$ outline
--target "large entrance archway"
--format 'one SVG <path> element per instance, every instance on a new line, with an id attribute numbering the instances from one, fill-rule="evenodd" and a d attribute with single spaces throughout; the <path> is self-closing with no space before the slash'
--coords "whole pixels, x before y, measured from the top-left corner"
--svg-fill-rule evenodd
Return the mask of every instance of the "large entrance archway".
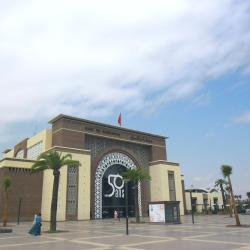
<path id="1" fill-rule="evenodd" d="M 127 169 L 133 169 L 137 167 L 131 158 L 124 154 L 119 152 L 113 152 L 104 156 L 98 165 L 95 176 L 95 218 L 98 219 L 108 217 L 112 217 L 114 210 L 119 210 L 122 214 L 125 208 L 124 189 L 124 183 L 123 179 L 121 175 Z M 128 187 L 129 199 L 129 211 L 133 212 L 134 208 L 134 196 L 133 187 L 131 183 Z M 139 182 L 138 189 L 138 194 L 139 212 L 141 216 L 141 185 Z"/>

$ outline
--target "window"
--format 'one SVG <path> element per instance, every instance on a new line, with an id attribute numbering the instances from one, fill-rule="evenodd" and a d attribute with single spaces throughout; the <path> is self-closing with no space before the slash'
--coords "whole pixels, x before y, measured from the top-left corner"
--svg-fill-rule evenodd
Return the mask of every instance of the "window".
<path id="1" fill-rule="evenodd" d="M 168 171 L 168 177 L 169 189 L 169 193 L 170 201 L 176 201 L 176 194 L 175 185 L 175 181 L 174 172 L 172 171 Z"/>
<path id="2" fill-rule="evenodd" d="M 66 207 L 67 215 L 67 219 L 76 219 L 77 213 L 77 201 L 78 177 L 78 167 L 73 165 L 69 166 L 68 167 L 68 172 L 67 191 L 67 199 L 66 203 L 67 209 Z"/>
<path id="3" fill-rule="evenodd" d="M 19 150 L 16 155 L 16 158 L 20 158 L 18 159 L 24 158 L 24 150 Z"/>
<path id="4" fill-rule="evenodd" d="M 42 153 L 42 141 L 41 141 L 36 144 L 28 148 L 27 153 L 27 158 L 29 159 L 36 160 L 38 156 Z"/>

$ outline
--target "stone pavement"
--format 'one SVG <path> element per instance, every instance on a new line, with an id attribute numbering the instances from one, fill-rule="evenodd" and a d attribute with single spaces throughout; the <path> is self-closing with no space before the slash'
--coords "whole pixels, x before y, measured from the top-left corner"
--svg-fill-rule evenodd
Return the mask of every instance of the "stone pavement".
<path id="1" fill-rule="evenodd" d="M 195 225 L 192 224 L 190 215 L 182 218 L 182 224 L 176 225 L 158 225 L 145 223 L 137 225 L 133 224 L 129 224 L 129 236 L 125 236 L 125 221 L 121 220 L 120 222 L 111 220 L 88 221 L 74 222 L 64 222 L 58 223 L 58 229 L 70 231 L 66 232 L 53 234 L 43 233 L 42 236 L 32 236 L 27 233 L 32 223 L 22 223 L 19 225 L 13 225 L 13 233 L 0 234 L 0 249 L 7 250 L 11 249 L 26 250 L 51 250 L 81 250 L 87 249 L 92 250 L 106 250 L 110 249 L 127 250 L 131 250 L 152 249 L 156 250 L 167 249 L 173 249 L 177 250 L 182 249 L 189 250 L 200 249 L 205 250 L 209 249 L 218 250 L 222 249 L 243 250 L 250 250 L 250 228 L 245 228 L 227 227 L 225 225 L 234 224 L 235 220 L 225 216 L 219 215 L 210 215 L 206 216 L 195 216 Z M 242 224 L 250 224 L 250 215 L 243 215 L 241 219 Z M 43 230 L 48 230 L 48 223 L 43 223 Z"/>

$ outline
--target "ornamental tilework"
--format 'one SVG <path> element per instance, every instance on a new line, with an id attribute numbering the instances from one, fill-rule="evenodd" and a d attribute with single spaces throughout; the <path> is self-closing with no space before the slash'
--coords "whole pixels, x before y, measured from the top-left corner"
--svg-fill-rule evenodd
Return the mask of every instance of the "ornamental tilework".
<path id="1" fill-rule="evenodd" d="M 94 160 L 99 156 L 103 154 L 103 152 L 109 148 L 114 147 L 126 150 L 128 150 L 133 153 L 141 168 L 142 167 L 148 169 L 149 158 L 150 154 L 150 147 L 133 143 L 130 143 L 121 141 L 117 141 L 112 139 L 95 137 L 95 136 L 86 135 L 85 140 L 85 148 L 91 151 L 91 156 L 92 160 Z"/>
<path id="2" fill-rule="evenodd" d="M 71 165 L 72 166 L 68 166 L 68 172 L 67 191 L 67 215 L 74 216 L 76 215 L 77 207 L 77 170 L 77 166 Z"/>

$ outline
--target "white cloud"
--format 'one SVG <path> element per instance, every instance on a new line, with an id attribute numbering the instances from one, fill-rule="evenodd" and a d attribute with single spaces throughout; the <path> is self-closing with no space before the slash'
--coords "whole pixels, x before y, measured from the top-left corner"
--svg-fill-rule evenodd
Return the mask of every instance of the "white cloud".
<path id="1" fill-rule="evenodd" d="M 194 176 L 192 179 L 192 184 L 194 188 L 202 188 L 206 189 L 215 187 L 214 186 L 214 182 L 216 181 L 217 176 L 214 174 L 210 174 L 208 175 L 198 176 Z"/>
<path id="2" fill-rule="evenodd" d="M 248 67 L 250 50 L 249 1 L 208 0 L 199 2 L 194 0 L 162 1 L 98 1 L 34 0 L 32 1 L 2 1 L 0 12 L 0 83 L 1 87 L 0 110 L 0 123 L 6 125 L 13 122 L 28 121 L 35 117 L 46 118 L 62 113 L 84 116 L 105 116 L 110 114 L 116 109 L 137 112 L 143 110 L 152 111 L 158 106 L 190 96 L 200 89 L 206 80 L 212 79 L 243 66 Z"/>
<path id="3" fill-rule="evenodd" d="M 233 119 L 234 123 L 242 124 L 249 123 L 250 123 L 250 112 L 247 112 L 243 113 Z"/>

